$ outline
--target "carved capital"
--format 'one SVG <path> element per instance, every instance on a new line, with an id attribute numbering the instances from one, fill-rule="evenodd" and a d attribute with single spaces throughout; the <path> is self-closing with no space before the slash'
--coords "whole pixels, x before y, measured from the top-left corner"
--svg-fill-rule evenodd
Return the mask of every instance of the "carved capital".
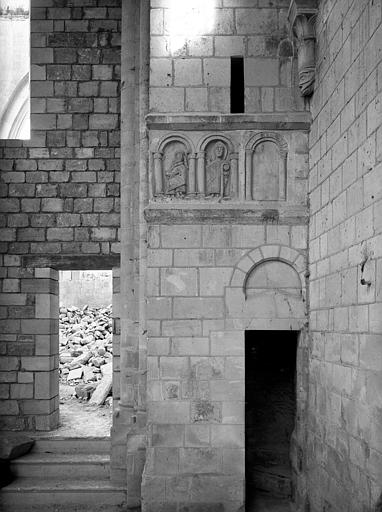
<path id="1" fill-rule="evenodd" d="M 291 0 L 288 15 L 289 24 L 292 31 L 297 40 L 298 65 L 299 77 L 299 85 L 302 96 L 309 96 L 314 92 L 315 72 L 316 65 L 315 58 L 316 34 L 315 27 L 317 12 L 317 0 Z"/>

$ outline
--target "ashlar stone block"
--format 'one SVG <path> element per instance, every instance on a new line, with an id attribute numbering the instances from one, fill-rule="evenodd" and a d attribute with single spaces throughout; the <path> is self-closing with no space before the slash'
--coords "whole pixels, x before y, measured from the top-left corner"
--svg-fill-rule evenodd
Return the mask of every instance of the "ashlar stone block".
<path id="1" fill-rule="evenodd" d="M 224 332 L 211 332 L 211 355 L 238 356 L 244 356 L 244 336 L 242 332 L 238 331 L 226 331 Z"/>
<path id="2" fill-rule="evenodd" d="M 150 62 L 150 84 L 153 86 L 164 86 L 168 87 L 172 85 L 173 77 L 173 65 L 171 59 L 161 58 L 153 58 Z M 175 83 L 176 86 L 180 84 Z"/>
<path id="3" fill-rule="evenodd" d="M 199 474 L 202 473 L 215 473 L 221 471 L 221 456 L 218 449 L 210 448 L 182 448 L 179 452 L 179 468 L 180 472 L 185 473 Z"/>
<path id="4" fill-rule="evenodd" d="M 198 294 L 197 289 L 198 284 L 197 281 L 197 270 L 194 268 L 174 268 L 170 269 L 161 269 L 161 293 L 165 296 L 195 296 Z"/>
<path id="5" fill-rule="evenodd" d="M 232 273 L 232 269 L 229 267 L 225 268 L 222 267 L 218 268 L 199 268 L 200 284 L 200 296 L 224 296 L 224 288 L 229 285 Z"/>
<path id="6" fill-rule="evenodd" d="M 150 90 L 150 107 L 151 111 L 156 112 L 170 113 L 173 112 L 184 112 L 184 88 L 180 87 L 162 88 L 164 87 L 151 87 Z"/>
<path id="7" fill-rule="evenodd" d="M 175 75 L 174 80 L 174 86 L 200 86 L 202 83 L 202 63 L 201 59 L 176 59 L 174 62 Z"/>
<path id="8" fill-rule="evenodd" d="M 198 87 L 194 87 L 192 88 L 186 88 L 186 100 L 185 107 L 186 111 L 191 112 L 203 112 L 208 111 L 208 97 L 206 88 Z"/>
<path id="9" fill-rule="evenodd" d="M 186 425 L 185 430 L 185 447 L 203 447 L 209 446 L 210 442 L 210 429 L 209 425 L 194 424 L 192 425 Z"/>
<path id="10" fill-rule="evenodd" d="M 174 303 L 174 318 L 183 318 L 188 319 L 199 318 L 203 319 L 208 318 L 220 318 L 224 317 L 224 308 L 223 299 L 217 298 L 210 298 L 206 299 L 202 298 L 178 298 Z"/>
<path id="11" fill-rule="evenodd" d="M 247 86 L 275 86 L 279 84 L 279 68 L 278 59 L 247 58 L 245 62 L 245 82 Z"/>
<path id="12" fill-rule="evenodd" d="M 148 420 L 157 424 L 190 424 L 190 403 L 187 401 L 174 401 L 170 402 L 166 401 L 161 401 L 159 402 L 152 402 L 148 410 Z"/>
<path id="13" fill-rule="evenodd" d="M 230 59 L 226 58 L 211 58 L 207 59 L 204 59 L 203 65 L 204 69 L 204 83 L 209 87 L 219 86 L 220 87 L 229 87 L 230 83 Z"/>

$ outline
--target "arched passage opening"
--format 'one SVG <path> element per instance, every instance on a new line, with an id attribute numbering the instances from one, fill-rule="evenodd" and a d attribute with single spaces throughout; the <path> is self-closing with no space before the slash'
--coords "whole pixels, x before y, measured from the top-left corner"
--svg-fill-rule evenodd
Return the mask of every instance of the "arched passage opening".
<path id="1" fill-rule="evenodd" d="M 305 324 L 306 320 L 304 276 L 305 260 L 299 252 L 283 246 L 267 245 L 253 250 L 239 262 L 232 278 L 231 285 L 226 291 L 226 305 L 233 325 L 244 329 L 245 405 L 245 459 L 246 509 L 250 512 L 273 506 L 281 510 L 289 510 L 289 503 L 293 499 L 296 465 L 296 451 L 299 436 L 298 411 L 303 407 L 304 399 L 301 395 L 302 369 L 301 364 L 305 341 Z"/>

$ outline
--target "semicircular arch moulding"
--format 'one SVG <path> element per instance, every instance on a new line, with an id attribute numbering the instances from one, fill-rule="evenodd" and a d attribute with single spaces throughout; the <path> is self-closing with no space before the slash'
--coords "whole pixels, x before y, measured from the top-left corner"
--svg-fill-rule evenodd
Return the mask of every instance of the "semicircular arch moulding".
<path id="1" fill-rule="evenodd" d="M 168 134 L 162 139 L 161 139 L 152 153 L 152 170 L 151 177 L 153 196 L 156 197 L 181 198 L 187 195 L 195 194 L 195 150 L 191 140 L 180 134 L 175 133 Z"/>
<path id="2" fill-rule="evenodd" d="M 197 146 L 197 151 L 205 151 L 207 146 L 212 142 L 220 140 L 224 142 L 227 146 L 229 152 L 233 152 L 234 151 L 234 147 L 232 142 L 226 135 L 219 133 L 214 133 L 214 134 L 203 137 L 199 142 Z"/>
<path id="3" fill-rule="evenodd" d="M 246 185 L 245 195 L 247 200 L 270 201 L 286 200 L 287 192 L 287 168 L 288 144 L 282 135 L 274 132 L 260 132 L 251 137 L 247 143 L 245 149 L 246 159 L 245 163 Z"/>
<path id="4" fill-rule="evenodd" d="M 160 152 L 163 153 L 167 145 L 173 142 L 177 141 L 182 142 L 185 146 L 187 150 L 188 153 L 194 153 L 195 149 L 193 143 L 186 137 L 182 134 L 174 133 L 169 133 L 171 134 L 166 134 L 159 142 L 156 149 L 156 152 Z"/>
<path id="5" fill-rule="evenodd" d="M 287 328 L 291 325 L 301 329 L 306 321 L 306 288 L 305 284 L 306 260 L 305 255 L 289 246 L 276 245 L 264 245 L 250 251 L 238 262 L 233 273 L 230 284 L 226 291 L 226 306 L 229 317 L 235 319 L 236 323 L 241 322 L 249 328 L 258 329 L 258 325 L 269 327 L 277 322 Z"/>

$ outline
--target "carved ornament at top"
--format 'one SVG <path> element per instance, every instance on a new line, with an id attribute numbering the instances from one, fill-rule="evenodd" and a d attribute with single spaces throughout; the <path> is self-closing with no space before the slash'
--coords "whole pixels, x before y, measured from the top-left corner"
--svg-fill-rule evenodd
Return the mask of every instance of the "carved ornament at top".
<path id="1" fill-rule="evenodd" d="M 297 39 L 298 66 L 299 76 L 299 85 L 302 96 L 310 96 L 314 90 L 316 63 L 315 46 L 316 48 L 316 32 L 315 27 L 317 12 L 317 0 L 292 0 L 289 8 L 288 17 L 289 23 L 294 35 Z"/>

